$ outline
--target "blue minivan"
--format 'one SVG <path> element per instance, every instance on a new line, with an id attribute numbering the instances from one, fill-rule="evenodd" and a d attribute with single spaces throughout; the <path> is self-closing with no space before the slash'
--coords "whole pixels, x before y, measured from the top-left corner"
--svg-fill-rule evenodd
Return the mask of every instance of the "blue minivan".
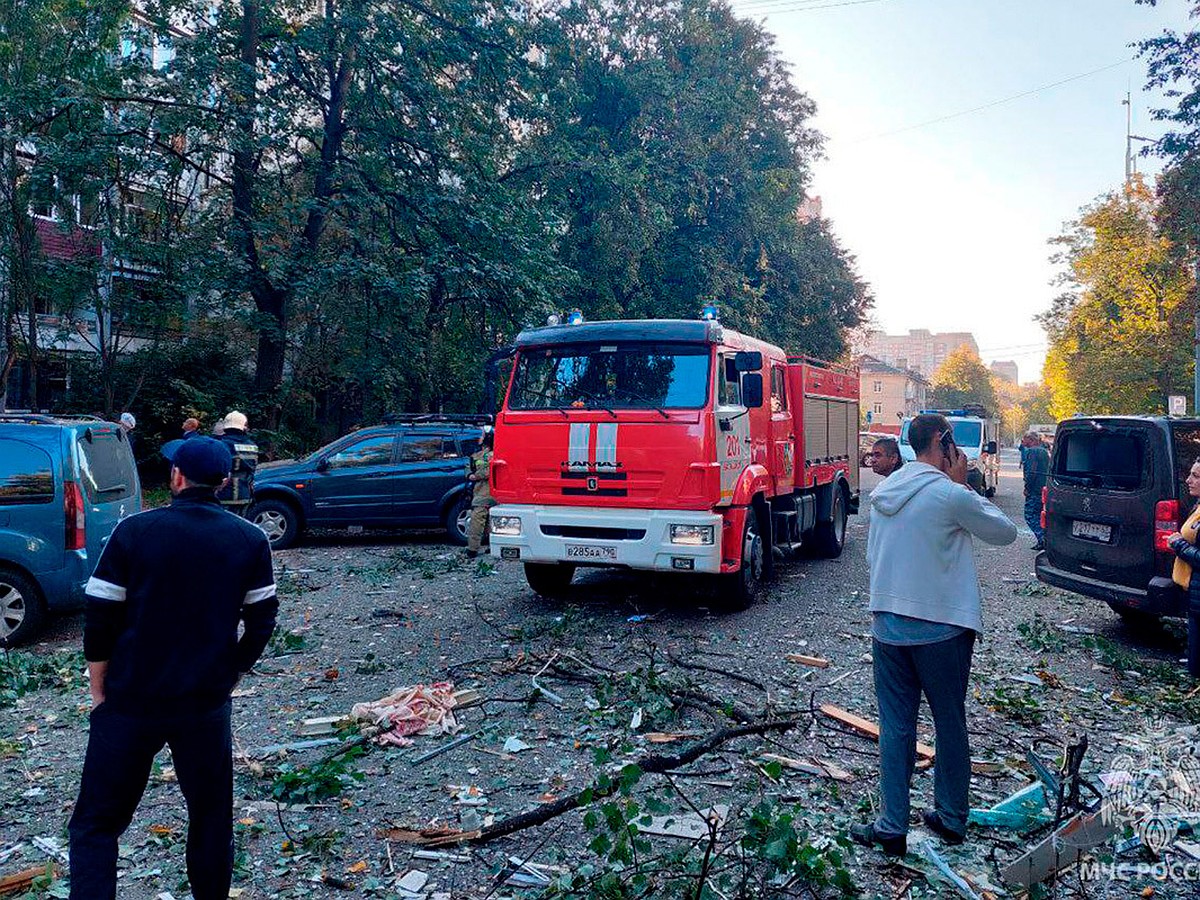
<path id="1" fill-rule="evenodd" d="M 34 636 L 49 613 L 78 609 L 85 604 L 84 588 L 107 541 L 120 520 L 141 510 L 141 488 L 129 443 L 119 425 L 88 417 L 71 418 L 33 414 L 0 413 L 0 647 L 13 646 Z"/>

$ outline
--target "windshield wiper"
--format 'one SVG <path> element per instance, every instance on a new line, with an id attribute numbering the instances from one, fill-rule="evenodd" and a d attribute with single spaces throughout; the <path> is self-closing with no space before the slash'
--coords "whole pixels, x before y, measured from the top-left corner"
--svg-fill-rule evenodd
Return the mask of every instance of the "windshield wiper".
<path id="1" fill-rule="evenodd" d="M 626 388 L 622 388 L 622 392 L 631 399 L 647 404 L 654 409 L 665 419 L 671 418 L 666 411 L 648 398 Z"/>
<path id="2" fill-rule="evenodd" d="M 521 387 L 521 392 L 531 394 L 547 402 L 545 407 L 533 407 L 533 409 L 543 408 L 544 409 L 552 409 L 560 412 L 564 418 L 569 418 L 565 408 L 560 405 L 556 405 L 549 402 L 550 398 L 544 391 L 539 391 L 527 385 Z"/>
<path id="3" fill-rule="evenodd" d="M 596 407 L 605 411 L 614 419 L 618 418 L 616 412 L 602 403 L 600 399 L 596 395 L 585 389 L 576 385 L 569 385 L 556 380 L 556 384 L 561 388 L 567 391 L 576 391 L 592 401 Z"/>

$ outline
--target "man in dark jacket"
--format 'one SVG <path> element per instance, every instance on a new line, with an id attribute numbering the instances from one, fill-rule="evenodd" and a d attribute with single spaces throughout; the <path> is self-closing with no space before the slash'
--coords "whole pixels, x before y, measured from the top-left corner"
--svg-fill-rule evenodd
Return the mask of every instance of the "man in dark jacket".
<path id="1" fill-rule="evenodd" d="M 1031 432 L 1026 434 L 1022 440 L 1021 460 L 1024 482 L 1024 517 L 1035 539 L 1035 544 L 1032 549 L 1038 551 L 1044 549 L 1044 533 L 1041 525 L 1042 489 L 1045 487 L 1050 465 L 1049 455 L 1038 435 Z"/>
<path id="2" fill-rule="evenodd" d="M 88 661 L 93 707 L 79 796 L 70 823 L 71 897 L 75 900 L 114 900 L 119 837 L 129 825 L 144 790 L 155 754 L 167 744 L 188 810 L 187 871 L 194 900 L 223 900 L 228 896 L 233 864 L 231 694 L 237 680 L 255 664 L 273 631 L 278 608 L 269 543 L 260 529 L 222 509 L 214 492 L 228 477 L 232 461 L 224 444 L 208 437 L 171 441 L 161 451 L 171 462 L 172 504 L 124 519 L 115 529 L 88 584 L 83 650 Z"/>

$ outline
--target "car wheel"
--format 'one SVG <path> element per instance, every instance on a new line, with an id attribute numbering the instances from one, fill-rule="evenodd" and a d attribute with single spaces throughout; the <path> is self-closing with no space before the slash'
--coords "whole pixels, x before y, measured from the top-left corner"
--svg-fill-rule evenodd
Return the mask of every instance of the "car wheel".
<path id="1" fill-rule="evenodd" d="M 444 524 L 448 538 L 453 543 L 462 546 L 467 545 L 471 516 L 471 497 L 470 493 L 465 493 L 448 506 Z"/>
<path id="2" fill-rule="evenodd" d="M 272 549 L 286 549 L 295 543 L 301 530 L 299 517 L 293 508 L 285 502 L 277 500 L 264 500 L 252 504 L 245 515 L 248 520 L 262 530 L 269 540 Z"/>
<path id="3" fill-rule="evenodd" d="M 743 534 L 742 562 L 739 571 L 719 576 L 718 597 L 721 607 L 730 610 L 742 610 L 752 605 L 756 600 L 764 577 L 765 565 L 765 548 L 758 527 L 758 518 L 754 509 L 750 507 L 747 511 Z"/>
<path id="4" fill-rule="evenodd" d="M 570 585 L 576 568 L 572 565 L 557 563 L 525 563 L 524 568 L 527 581 L 531 589 L 536 593 L 544 597 L 551 598 L 560 596 L 566 592 Z"/>
<path id="5" fill-rule="evenodd" d="M 0 647 L 10 647 L 28 640 L 39 630 L 45 615 L 45 606 L 38 586 L 27 575 L 12 569 L 0 568 Z"/>
<path id="6" fill-rule="evenodd" d="M 814 530 L 814 550 L 816 556 L 824 558 L 838 558 L 844 550 L 847 527 L 848 511 L 845 490 L 839 485 L 835 485 L 833 491 L 831 514 L 831 521 L 819 523 Z"/>

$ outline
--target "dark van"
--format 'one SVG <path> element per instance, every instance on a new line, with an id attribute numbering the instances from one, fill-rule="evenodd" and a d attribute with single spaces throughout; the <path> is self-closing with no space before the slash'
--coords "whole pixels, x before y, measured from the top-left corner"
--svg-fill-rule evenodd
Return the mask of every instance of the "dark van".
<path id="1" fill-rule="evenodd" d="M 128 440 L 119 425 L 91 418 L 71 418 L 32 414 L 0 413 L 0 648 L 22 643 L 35 635 L 48 613 L 78 609 L 85 604 L 84 588 L 107 541 L 120 520 L 141 510 L 141 489 Z"/>
<path id="2" fill-rule="evenodd" d="M 1162 417 L 1104 417 L 1076 417 L 1059 423 L 1055 436 L 1050 473 L 1042 498 L 1046 549 L 1035 558 L 1036 576 L 1044 583 L 1102 600 L 1127 619 L 1163 616 L 1180 617 L 1186 615 L 1186 594 L 1170 580 L 1174 557 L 1165 539 L 1178 530 L 1192 507 L 1184 479 L 1200 453 L 1200 420 Z"/>

